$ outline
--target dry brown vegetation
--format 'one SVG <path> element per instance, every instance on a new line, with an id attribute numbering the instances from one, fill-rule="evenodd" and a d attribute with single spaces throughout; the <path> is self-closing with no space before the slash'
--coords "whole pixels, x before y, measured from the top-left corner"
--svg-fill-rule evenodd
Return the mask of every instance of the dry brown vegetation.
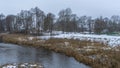
<path id="1" fill-rule="evenodd" d="M 114 48 L 112 48 L 97 42 L 84 41 L 69 39 L 57 39 L 53 38 L 55 39 L 52 38 L 47 40 L 38 39 L 34 37 L 32 40 L 31 40 L 27 38 L 32 36 L 19 35 L 11 34 L 12 35 L 7 35 L 3 37 L 3 41 L 9 43 L 19 44 L 31 46 L 38 47 L 42 47 L 47 49 L 52 50 L 56 52 L 63 53 L 67 55 L 68 56 L 74 57 L 74 58 L 80 62 L 81 62 L 92 67 L 93 68 L 120 68 L 120 47 Z"/>

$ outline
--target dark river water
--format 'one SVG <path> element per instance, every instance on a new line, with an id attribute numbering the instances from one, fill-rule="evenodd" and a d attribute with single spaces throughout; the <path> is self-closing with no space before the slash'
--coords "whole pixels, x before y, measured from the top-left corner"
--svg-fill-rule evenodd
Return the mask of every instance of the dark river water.
<path id="1" fill-rule="evenodd" d="M 41 63 L 44 67 L 45 68 L 91 68 L 81 63 L 77 62 L 74 58 L 65 56 L 65 55 L 57 53 L 50 51 L 40 48 L 39 49 L 37 48 L 29 47 L 25 47 L 12 44 L 10 44 L 0 43 L 0 65 L 10 64 L 15 63 L 19 64 L 20 63 Z"/>

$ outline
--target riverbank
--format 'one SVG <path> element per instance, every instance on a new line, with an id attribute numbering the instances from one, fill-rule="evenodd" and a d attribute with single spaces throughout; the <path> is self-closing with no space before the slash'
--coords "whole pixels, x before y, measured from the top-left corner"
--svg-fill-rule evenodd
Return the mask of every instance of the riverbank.
<path id="1" fill-rule="evenodd" d="M 120 51 L 118 47 L 116 48 L 112 48 L 110 47 L 97 42 L 83 41 L 71 39 L 61 39 L 53 38 L 45 40 L 41 39 L 38 39 L 38 38 L 34 36 L 22 35 L 10 34 L 8 34 L 3 36 L 2 40 L 7 43 L 12 43 L 22 45 L 26 45 L 30 46 L 39 47 L 37 48 L 41 47 L 57 52 L 66 54 L 68 56 L 74 57 L 74 58 L 80 62 L 81 62 L 92 67 L 93 68 L 119 68 L 120 66 L 120 59 L 119 55 Z"/>

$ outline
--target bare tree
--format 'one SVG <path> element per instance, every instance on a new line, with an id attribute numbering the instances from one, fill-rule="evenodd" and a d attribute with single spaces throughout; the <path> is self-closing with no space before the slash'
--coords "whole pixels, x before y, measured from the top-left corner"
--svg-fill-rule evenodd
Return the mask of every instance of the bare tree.
<path id="1" fill-rule="evenodd" d="M 65 20 L 64 15 L 65 17 L 65 11 L 63 10 L 61 10 L 58 15 L 59 15 L 58 22 L 59 24 L 60 22 L 59 26 L 60 24 L 61 29 L 63 32 L 64 34 L 65 28 Z"/>
<path id="2" fill-rule="evenodd" d="M 99 19 L 98 17 L 95 21 L 95 27 L 94 25 L 95 29 L 95 33 L 99 34 L 103 33 L 101 32 L 106 29 L 106 25 L 107 25 L 103 18 L 101 16 Z"/>
<path id="3" fill-rule="evenodd" d="M 77 32 L 78 30 L 78 18 L 76 14 L 72 14 L 71 17 L 71 21 L 69 25 L 71 26 L 69 28 L 72 28 L 70 29 L 71 31 L 72 32 Z"/>
<path id="4" fill-rule="evenodd" d="M 88 28 L 90 35 L 92 31 L 92 29 L 93 25 L 92 27 L 92 21 L 91 17 L 88 17 L 87 21 L 88 23 Z"/>
<path id="5" fill-rule="evenodd" d="M 53 27 L 55 16 L 55 15 L 51 13 L 48 13 L 44 21 L 44 29 L 45 31 L 49 31 L 52 36 L 52 34 Z"/>
<path id="6" fill-rule="evenodd" d="M 14 29 L 15 19 L 16 17 L 13 15 L 8 15 L 6 18 L 6 22 L 7 30 L 8 32 L 13 33 Z"/>
<path id="7" fill-rule="evenodd" d="M 42 30 L 43 30 L 44 20 L 45 16 L 44 12 L 37 7 L 36 6 L 33 10 L 34 13 L 36 17 L 34 18 L 36 18 L 36 22 L 37 34 L 40 35 Z"/>
<path id="8" fill-rule="evenodd" d="M 5 25 L 4 24 L 5 16 L 2 14 L 0 14 L 0 32 L 3 32 L 5 28 L 4 27 Z"/>

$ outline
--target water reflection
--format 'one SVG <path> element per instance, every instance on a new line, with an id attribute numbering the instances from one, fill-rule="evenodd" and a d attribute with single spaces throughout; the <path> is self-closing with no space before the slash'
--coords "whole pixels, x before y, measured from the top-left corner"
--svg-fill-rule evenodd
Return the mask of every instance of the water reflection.
<path id="1" fill-rule="evenodd" d="M 11 44 L 8 44 L 0 43 L 0 65 L 12 63 L 27 63 L 25 62 L 30 63 L 41 63 L 43 64 L 45 68 L 90 68 L 86 66 L 86 65 L 78 63 L 77 61 L 70 57 L 68 57 L 64 55 L 52 52 L 52 51 L 47 50 L 40 48 L 42 49 L 39 49 L 31 47 L 24 47 Z"/>

